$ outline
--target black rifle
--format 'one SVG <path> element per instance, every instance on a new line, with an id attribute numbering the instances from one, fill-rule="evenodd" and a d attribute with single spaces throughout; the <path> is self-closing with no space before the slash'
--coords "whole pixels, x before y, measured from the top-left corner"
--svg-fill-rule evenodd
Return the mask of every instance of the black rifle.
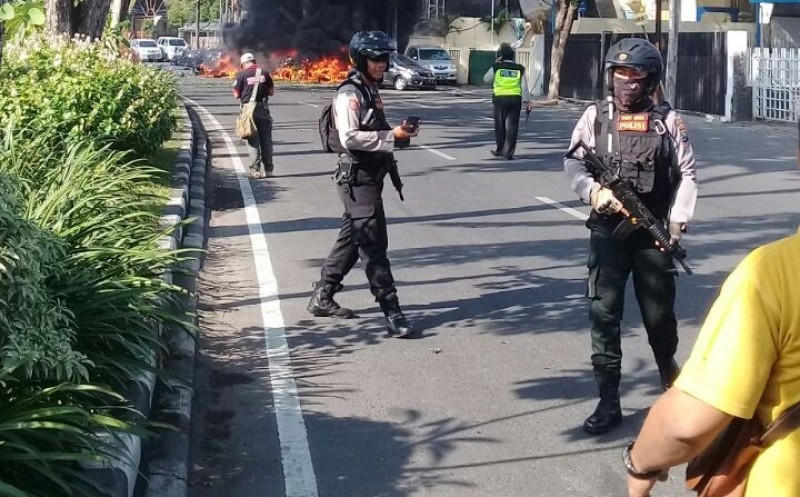
<path id="1" fill-rule="evenodd" d="M 525 126 L 529 125 L 528 124 L 529 119 L 531 111 L 531 108 L 527 106 L 526 111 Z"/>
<path id="2" fill-rule="evenodd" d="M 608 188 L 621 203 L 623 207 L 622 213 L 625 218 L 622 222 L 614 231 L 615 236 L 623 238 L 633 230 L 643 228 L 647 230 L 658 243 L 662 250 L 680 264 L 687 274 L 691 275 L 692 271 L 685 261 L 686 251 L 677 243 L 672 243 L 670 234 L 662 222 L 653 215 L 635 192 L 629 181 L 622 179 L 614 172 L 612 167 L 599 158 L 583 141 L 579 141 L 576 145 L 569 150 L 564 157 L 583 161 L 591 175 L 599 182 L 602 187 Z M 579 157 L 574 154 L 578 149 L 583 149 L 584 157 Z"/>
<path id="3" fill-rule="evenodd" d="M 387 160 L 388 173 L 390 177 L 392 183 L 399 195 L 400 200 L 404 202 L 404 197 L 402 191 L 403 186 L 396 161 L 392 153 Z"/>

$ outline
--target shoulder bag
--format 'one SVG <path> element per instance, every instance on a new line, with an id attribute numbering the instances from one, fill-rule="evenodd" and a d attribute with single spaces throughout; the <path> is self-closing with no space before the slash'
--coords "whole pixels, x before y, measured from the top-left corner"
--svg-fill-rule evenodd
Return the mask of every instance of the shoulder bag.
<path id="1" fill-rule="evenodd" d="M 239 138 L 244 139 L 249 139 L 257 134 L 257 128 L 253 116 L 256 103 L 257 105 L 260 85 L 260 81 L 262 72 L 261 68 L 258 68 L 255 75 L 255 80 L 253 92 L 249 101 L 241 107 L 239 115 L 236 122 L 236 133 Z"/>
<path id="2" fill-rule="evenodd" d="M 686 487 L 698 493 L 698 497 L 740 497 L 744 496 L 747 481 L 750 470 L 758 455 L 772 444 L 800 427 L 800 403 L 791 407 L 765 429 L 756 418 L 750 419 L 734 418 L 728 426 L 705 450 L 688 464 L 686 471 Z"/>

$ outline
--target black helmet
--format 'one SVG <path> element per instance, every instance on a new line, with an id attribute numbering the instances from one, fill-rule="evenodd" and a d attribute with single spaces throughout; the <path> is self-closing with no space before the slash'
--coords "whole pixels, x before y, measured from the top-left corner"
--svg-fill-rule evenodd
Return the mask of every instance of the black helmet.
<path id="1" fill-rule="evenodd" d="M 349 52 L 351 64 L 360 72 L 365 73 L 367 70 L 367 60 L 385 60 L 388 64 L 390 53 L 396 50 L 396 45 L 387 34 L 381 31 L 361 31 L 354 34 L 349 45 Z"/>
<path id="2" fill-rule="evenodd" d="M 503 42 L 500 46 L 497 52 L 497 57 L 506 60 L 514 60 L 514 51 L 510 44 Z"/>
<path id="3" fill-rule="evenodd" d="M 606 56 L 605 64 L 606 81 L 610 92 L 612 87 L 612 68 L 621 67 L 629 68 L 644 72 L 649 75 L 648 92 L 652 92 L 660 80 L 663 67 L 663 63 L 661 55 L 657 48 L 648 40 L 639 38 L 625 38 L 611 46 Z"/>

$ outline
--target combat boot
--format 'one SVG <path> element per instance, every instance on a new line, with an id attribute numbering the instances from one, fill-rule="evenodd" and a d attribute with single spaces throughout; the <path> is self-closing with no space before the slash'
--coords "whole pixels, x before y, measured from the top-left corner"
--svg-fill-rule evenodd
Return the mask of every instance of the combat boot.
<path id="1" fill-rule="evenodd" d="M 394 294 L 379 301 L 380 306 L 387 320 L 387 329 L 389 334 L 397 338 L 403 338 L 412 339 L 421 338 L 421 332 L 413 328 L 408 322 L 401 310 L 398 298 Z"/>
<path id="2" fill-rule="evenodd" d="M 660 376 L 660 384 L 663 391 L 669 390 L 680 373 L 680 368 L 674 359 L 670 359 L 669 361 L 665 361 L 657 362 Z"/>
<path id="3" fill-rule="evenodd" d="M 583 427 L 586 432 L 593 435 L 599 435 L 607 432 L 622 422 L 622 416 L 619 392 L 619 376 L 613 375 L 609 377 L 605 374 L 596 372 L 595 374 L 598 385 L 600 400 L 593 414 L 584 421 Z"/>
<path id="4" fill-rule="evenodd" d="M 319 282 L 313 284 L 314 290 L 307 308 L 308 312 L 317 317 L 333 317 L 345 319 L 355 318 L 355 314 L 351 309 L 342 307 L 333 299 L 333 295 L 342 289 L 343 285 L 323 284 Z"/>

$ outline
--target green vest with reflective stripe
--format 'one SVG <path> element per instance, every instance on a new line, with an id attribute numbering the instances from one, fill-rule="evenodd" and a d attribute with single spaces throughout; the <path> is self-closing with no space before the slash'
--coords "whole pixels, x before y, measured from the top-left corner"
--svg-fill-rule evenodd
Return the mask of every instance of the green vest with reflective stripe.
<path id="1" fill-rule="evenodd" d="M 495 69 L 493 92 L 494 96 L 521 96 L 522 94 L 521 82 L 522 78 L 522 71 L 518 69 L 504 68 L 503 67 Z"/>

